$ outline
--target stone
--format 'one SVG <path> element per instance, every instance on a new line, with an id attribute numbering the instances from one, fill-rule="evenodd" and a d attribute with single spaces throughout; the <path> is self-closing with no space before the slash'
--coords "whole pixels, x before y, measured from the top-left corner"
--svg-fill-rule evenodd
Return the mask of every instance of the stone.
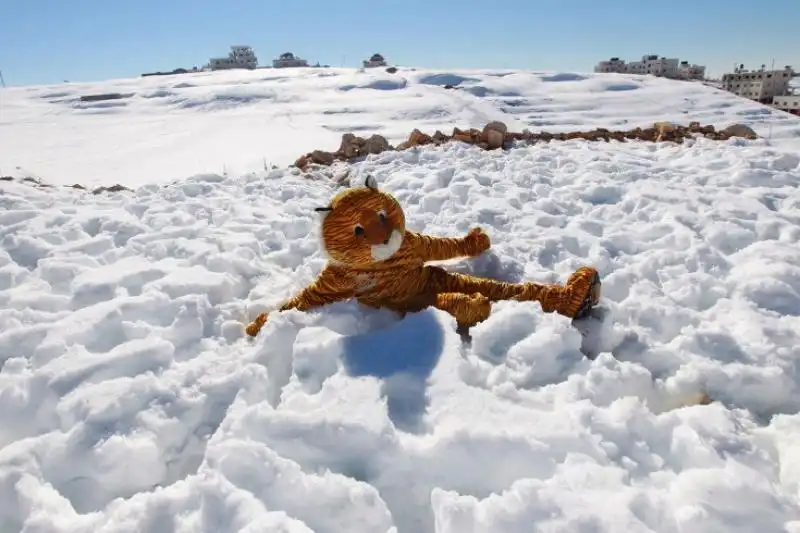
<path id="1" fill-rule="evenodd" d="M 506 125 L 502 122 L 498 121 L 494 121 L 487 123 L 484 127 L 483 131 L 486 132 L 490 130 L 494 130 L 498 131 L 504 135 L 507 133 L 508 129 Z"/>
<path id="2" fill-rule="evenodd" d="M 371 154 L 378 154 L 391 149 L 391 147 L 386 139 L 382 136 L 374 133 L 371 137 L 364 142 L 364 152 Z"/>
<path id="3" fill-rule="evenodd" d="M 725 128 L 722 133 L 726 134 L 730 137 L 742 137 L 748 139 L 755 139 L 758 137 L 754 130 L 745 124 L 737 123 L 738 124 L 733 124 Z"/>
<path id="4" fill-rule="evenodd" d="M 489 149 L 497 149 L 502 147 L 504 142 L 504 134 L 496 129 L 490 129 L 486 135 L 486 143 Z"/>
<path id="5" fill-rule="evenodd" d="M 396 147 L 392 147 L 384 136 L 375 134 L 366 139 L 350 133 L 343 133 L 339 149 L 333 153 L 322 150 L 316 150 L 298 158 L 294 165 L 304 172 L 311 164 L 329 166 L 337 160 L 347 161 L 367 154 L 378 154 L 388 150 L 401 150 L 430 144 L 441 145 L 451 141 L 465 142 L 487 150 L 511 147 L 514 141 L 522 141 L 529 144 L 576 139 L 580 139 L 592 142 L 603 142 L 637 140 L 643 142 L 657 142 L 664 141 L 682 144 L 686 139 L 701 135 L 714 140 L 725 140 L 734 136 L 754 139 L 758 137 L 749 126 L 742 124 L 733 124 L 718 132 L 713 125 L 703 125 L 694 120 L 687 125 L 676 124 L 666 121 L 654 122 L 651 128 L 636 127 L 629 130 L 611 130 L 600 127 L 591 130 L 554 133 L 542 131 L 537 133 L 526 129 L 521 132 L 509 132 L 506 125 L 498 120 L 487 123 L 482 129 L 471 128 L 465 131 L 454 126 L 451 136 L 438 130 L 432 135 L 426 134 L 417 128 L 413 129 L 407 140 Z"/>
<path id="6" fill-rule="evenodd" d="M 411 133 L 408 139 L 407 143 L 411 146 L 415 146 L 429 144 L 432 142 L 432 138 L 428 135 L 415 128 Z"/>
<path id="7" fill-rule="evenodd" d="M 310 154 L 310 158 L 313 163 L 324 165 L 330 165 L 334 163 L 335 157 L 333 153 L 320 150 L 315 150 Z"/>

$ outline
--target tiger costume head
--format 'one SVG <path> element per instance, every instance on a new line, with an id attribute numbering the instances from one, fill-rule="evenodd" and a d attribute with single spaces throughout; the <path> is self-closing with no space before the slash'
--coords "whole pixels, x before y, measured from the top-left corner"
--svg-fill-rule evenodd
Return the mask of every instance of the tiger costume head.
<path id="1" fill-rule="evenodd" d="M 405 216 L 399 202 L 390 194 L 379 190 L 377 182 L 373 176 L 367 176 L 364 186 L 348 188 L 336 195 L 326 207 L 315 209 L 324 214 L 321 234 L 322 244 L 329 257 L 334 261 L 346 266 L 366 268 L 391 258 L 401 247 L 405 232 Z"/>

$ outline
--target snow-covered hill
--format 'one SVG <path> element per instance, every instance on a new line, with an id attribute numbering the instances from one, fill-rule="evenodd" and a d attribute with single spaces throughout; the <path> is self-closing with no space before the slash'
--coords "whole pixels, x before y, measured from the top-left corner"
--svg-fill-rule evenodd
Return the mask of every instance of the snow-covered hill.
<path id="1" fill-rule="evenodd" d="M 573 532 L 743 533 L 800 531 L 800 160 L 800 120 L 698 85 L 620 76 L 464 72 L 460 90 L 437 87 L 455 81 L 453 73 L 401 72 L 395 75 L 309 69 L 106 82 L 102 85 L 19 88 L 1 92 L 0 164 L 19 166 L 50 183 L 126 183 L 136 191 L 100 195 L 0 181 L 0 531 L 77 533 L 202 532 L 438 533 Z M 243 338 L 240 323 L 309 283 L 322 265 L 315 211 L 337 190 L 331 182 L 309 180 L 291 169 L 240 173 L 263 156 L 282 165 L 314 147 L 336 149 L 341 132 L 382 133 L 395 143 L 412 130 L 480 126 L 488 119 L 502 119 L 512 128 L 563 130 L 644 125 L 657 120 L 727 124 L 743 121 L 773 139 L 662 143 L 590 143 L 575 140 L 489 153 L 463 144 L 382 153 L 352 167 L 354 184 L 371 173 L 404 204 L 410 228 L 438 235 L 459 235 L 478 223 L 492 236 L 493 249 L 482 258 L 454 262 L 449 268 L 512 280 L 562 281 L 579 263 L 597 265 L 615 321 L 601 332 L 595 361 L 581 356 L 581 335 L 562 317 L 543 314 L 538 303 L 498 303 L 490 319 L 474 329 L 472 345 L 463 344 L 450 317 L 433 309 L 401 319 L 347 302 L 315 312 L 275 314 L 257 339 Z M 70 100 L 82 93 L 133 92 L 114 107 L 81 107 Z M 704 390 L 715 403 L 674 408 Z"/>
<path id="2" fill-rule="evenodd" d="M 396 145 L 416 127 L 428 133 L 460 127 L 481 126 L 491 120 L 503 120 L 513 132 L 528 129 L 557 132 L 598 127 L 621 129 L 652 125 L 653 121 L 671 121 L 686 124 L 692 120 L 719 126 L 737 122 L 749 124 L 756 132 L 777 142 L 800 139 L 797 118 L 704 85 L 641 76 L 503 71 L 459 71 L 401 70 L 392 75 L 379 69 L 360 73 L 351 69 L 267 69 L 150 77 L 104 82 L 13 88 L 0 92 L 0 175 L 19 171 L 51 183 L 99 185 L 169 182 L 197 173 L 215 172 L 233 174 L 263 169 L 266 165 L 286 166 L 313 149 L 336 150 L 343 133 L 381 134 Z M 122 98 L 83 102 L 81 96 L 116 94 Z"/>

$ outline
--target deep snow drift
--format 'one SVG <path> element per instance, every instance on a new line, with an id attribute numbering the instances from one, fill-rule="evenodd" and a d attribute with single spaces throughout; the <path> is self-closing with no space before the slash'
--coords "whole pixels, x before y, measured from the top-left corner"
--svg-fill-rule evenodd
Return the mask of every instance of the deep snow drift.
<path id="1" fill-rule="evenodd" d="M 692 120 L 724 126 L 734 122 L 749 124 L 759 134 L 778 143 L 800 143 L 800 122 L 794 117 L 704 85 L 642 76 L 509 71 L 440 71 L 403 69 L 392 75 L 379 68 L 360 73 L 352 69 L 322 68 L 217 72 L 3 89 L 0 117 L 0 174 L 30 175 L 50 183 L 100 185 L 171 182 L 196 173 L 234 174 L 290 165 L 301 155 L 315 149 L 336 150 L 343 133 L 381 134 L 397 145 L 416 127 L 428 133 L 460 127 L 481 127 L 490 120 L 503 120 L 513 132 L 527 129 L 558 132 L 599 127 L 622 129 L 651 125 L 655 121 L 671 121 L 686 124 Z M 116 93 L 122 98 L 82 103 L 81 96 Z"/>
<path id="2" fill-rule="evenodd" d="M 800 160 L 797 140 L 778 141 L 697 141 L 682 145 L 569 141 L 493 153 L 460 144 L 379 154 L 352 168 L 355 185 L 370 173 L 405 206 L 410 229 L 455 236 L 480 223 L 493 239 L 493 249 L 482 258 L 452 262 L 450 268 L 508 279 L 563 280 L 578 264 L 595 263 L 604 278 L 604 296 L 616 319 L 601 334 L 601 355 L 591 362 L 580 354 L 581 337 L 563 316 L 545 315 L 535 303 L 498 303 L 490 319 L 474 329 L 471 346 L 463 343 L 450 316 L 432 309 L 400 320 L 390 313 L 365 310 L 350 301 L 310 313 L 289 312 L 274 316 L 256 340 L 243 338 L 240 323 L 300 289 L 325 262 L 318 248 L 316 207 L 325 204 L 336 188 L 286 170 L 237 175 L 202 174 L 167 186 L 143 185 L 133 193 L 99 195 L 0 182 L 0 532 L 239 532 L 406 533 L 591 532 L 738 533 L 800 531 L 800 347 Z M 97 144 L 125 118 L 95 116 Z M 709 406 L 673 407 L 700 390 L 718 400 Z M 402 111 L 406 101 L 365 100 L 361 104 Z M 225 114 L 203 113 L 210 128 L 225 128 Z M 98 154 L 75 152 L 72 163 L 94 164 Z M 788 117 L 783 133 L 800 130 L 800 122 Z M 713 110 L 713 96 L 696 104 Z"/>

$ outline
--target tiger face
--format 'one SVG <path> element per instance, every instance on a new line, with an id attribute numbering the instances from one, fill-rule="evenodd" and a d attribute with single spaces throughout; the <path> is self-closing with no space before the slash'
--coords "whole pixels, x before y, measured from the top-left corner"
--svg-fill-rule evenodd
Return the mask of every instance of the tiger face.
<path id="1" fill-rule="evenodd" d="M 401 206 L 393 196 L 379 190 L 375 178 L 369 175 L 363 187 L 349 188 L 335 196 L 328 207 L 316 209 L 324 214 L 322 225 L 322 243 L 327 254 L 335 262 L 354 267 L 366 267 L 390 259 L 401 247 L 405 231 L 405 218 Z"/>

